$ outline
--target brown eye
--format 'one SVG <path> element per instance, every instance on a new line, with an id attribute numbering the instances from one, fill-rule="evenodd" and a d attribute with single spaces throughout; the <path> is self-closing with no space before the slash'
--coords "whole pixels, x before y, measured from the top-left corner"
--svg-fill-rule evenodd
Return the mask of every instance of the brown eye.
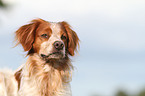
<path id="1" fill-rule="evenodd" d="M 46 34 L 42 34 L 41 37 L 44 38 L 48 38 L 48 35 Z"/>
<path id="2" fill-rule="evenodd" d="M 66 40 L 66 36 L 62 35 L 61 38 L 62 40 Z"/>

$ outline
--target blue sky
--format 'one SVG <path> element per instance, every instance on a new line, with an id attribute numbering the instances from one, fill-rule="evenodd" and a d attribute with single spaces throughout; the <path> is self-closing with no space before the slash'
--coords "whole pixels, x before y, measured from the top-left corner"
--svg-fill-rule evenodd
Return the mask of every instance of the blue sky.
<path id="1" fill-rule="evenodd" d="M 0 54 L 1 52 L 0 61 L 0 68 L 9 68 L 14 70 L 23 63 L 24 63 L 26 59 L 24 59 L 25 54 L 21 46 L 13 48 L 14 44 L 14 32 L 21 26 L 36 18 L 41 18 L 48 21 L 62 21 L 64 20 L 70 23 L 73 28 L 77 33 L 81 41 L 79 54 L 73 58 L 73 65 L 75 66 L 75 70 L 73 76 L 72 86 L 73 96 L 89 96 L 94 93 L 99 94 L 103 96 L 113 96 L 117 89 L 122 89 L 126 90 L 131 93 L 135 93 L 139 91 L 143 88 L 145 88 L 145 32 L 145 0 L 3 0 L 12 6 L 7 10 L 0 9 Z"/>

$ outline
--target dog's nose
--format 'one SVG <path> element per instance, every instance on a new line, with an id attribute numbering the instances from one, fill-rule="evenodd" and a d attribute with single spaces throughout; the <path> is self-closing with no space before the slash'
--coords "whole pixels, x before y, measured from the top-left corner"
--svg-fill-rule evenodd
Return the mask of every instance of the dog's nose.
<path id="1" fill-rule="evenodd" d="M 64 44 L 60 41 L 55 41 L 53 45 L 54 45 L 54 47 L 58 50 L 62 50 L 64 46 Z"/>

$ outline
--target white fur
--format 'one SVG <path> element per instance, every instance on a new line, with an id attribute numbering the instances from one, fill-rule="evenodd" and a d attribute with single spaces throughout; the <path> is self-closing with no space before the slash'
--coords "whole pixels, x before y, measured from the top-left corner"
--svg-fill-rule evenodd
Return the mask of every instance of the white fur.
<path id="1" fill-rule="evenodd" d="M 28 74 L 29 70 L 30 60 L 33 59 L 37 60 L 37 62 L 39 65 L 43 65 L 41 66 L 45 69 L 43 70 L 48 72 L 50 70 L 50 66 L 47 64 L 46 66 L 45 63 L 42 59 L 41 61 L 40 57 L 36 54 L 31 59 L 29 58 L 26 63 L 23 67 L 22 70 L 23 68 L 22 72 L 21 85 L 20 89 L 18 93 L 19 95 L 17 96 L 41 96 L 40 93 L 39 86 L 40 88 L 39 83 L 41 82 L 37 82 L 38 80 L 37 81 L 35 77 L 31 77 L 27 76 L 30 74 Z M 65 85 L 64 89 L 65 88 L 64 90 L 63 88 L 64 92 L 59 94 L 58 96 L 72 96 L 71 93 L 70 86 L 69 82 L 67 85 L 65 83 L 64 87 Z M 40 70 L 39 70 L 40 73 L 44 71 Z M 26 90 L 27 89 L 29 90 Z"/>
<path id="2" fill-rule="evenodd" d="M 2 69 L 4 70 L 0 70 L 0 96 L 17 96 L 17 88 L 18 84 L 17 86 L 17 81 L 16 81 L 13 73 L 15 72 L 11 72 L 13 71 L 6 69 Z"/>
<path id="3" fill-rule="evenodd" d="M 60 41 L 63 43 L 62 39 L 61 41 L 61 37 L 60 31 L 61 33 L 61 28 L 59 24 L 57 23 L 51 23 L 50 27 L 52 31 L 52 33 L 49 39 L 48 40 L 48 41 L 43 42 L 41 45 L 40 52 L 39 50 L 39 55 L 42 54 L 48 55 L 52 53 L 53 52 L 53 48 L 54 46 L 53 45 L 55 41 Z M 64 55 L 65 53 L 65 48 L 64 46 L 62 53 L 63 52 Z"/>
<path id="4" fill-rule="evenodd" d="M 29 77 L 29 73 L 27 72 L 29 72 L 30 58 L 28 58 L 27 62 L 18 68 L 19 69 L 17 70 L 22 69 L 22 73 L 21 84 L 20 84 L 21 86 L 18 92 L 18 85 L 16 80 L 15 79 L 13 72 L 10 70 L 1 70 L 0 73 L 0 96 L 41 96 L 40 93 L 39 86 L 39 82 L 37 82 L 37 80 L 33 77 Z M 50 66 L 47 64 L 48 65 L 43 64 L 46 63 L 42 60 L 40 58 L 36 53 L 33 57 L 37 62 L 35 63 L 37 63 L 43 67 L 44 71 L 44 72 L 48 72 L 50 70 Z M 58 96 L 72 96 L 71 93 L 70 86 L 69 82 L 66 86 L 66 84 L 63 85 L 65 86 L 63 90 L 64 90 L 63 93 L 59 93 Z M 40 72 L 42 72 L 41 70 Z"/>
<path id="5" fill-rule="evenodd" d="M 33 57 L 30 56 L 25 64 L 24 64 L 17 69 L 16 72 L 22 69 L 21 76 L 20 88 L 18 91 L 18 83 L 15 78 L 14 73 L 14 72 L 6 70 L 4 70 L 0 71 L 0 96 L 41 96 L 40 93 L 40 88 L 41 82 L 37 82 L 40 81 L 41 81 L 41 77 L 39 78 L 37 78 L 38 80 L 34 77 L 29 76 L 30 69 L 29 71 L 31 59 L 35 59 L 36 63 L 41 66 L 42 66 L 40 71 L 39 69 L 37 74 L 41 74 L 43 72 L 49 72 L 51 69 L 49 65 L 50 64 L 45 64 L 45 60 L 44 62 L 41 58 L 40 60 L 40 54 L 34 54 Z M 60 35 L 61 30 L 61 26 L 57 23 L 51 23 L 51 24 L 50 28 L 52 29 L 52 33 L 51 36 L 48 41 L 45 42 L 41 44 L 40 51 L 38 51 L 42 54 L 46 54 L 47 55 L 51 54 L 51 53 L 53 49 L 53 43 L 56 41 L 62 41 L 61 38 L 61 33 Z M 57 96 L 73 96 L 71 95 L 70 84 L 68 83 L 64 83 L 66 84 L 61 84 L 63 85 L 63 89 L 60 90 Z M 64 53 L 65 56 L 65 45 L 62 52 Z M 63 92 L 60 91 L 63 90 Z"/>

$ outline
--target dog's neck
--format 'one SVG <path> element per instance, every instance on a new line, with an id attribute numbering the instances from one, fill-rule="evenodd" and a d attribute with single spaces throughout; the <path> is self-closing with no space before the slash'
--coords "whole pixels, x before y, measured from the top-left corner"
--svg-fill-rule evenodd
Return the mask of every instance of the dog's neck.
<path id="1" fill-rule="evenodd" d="M 53 70 L 57 70 L 61 72 L 62 71 L 72 71 L 70 70 L 74 68 L 73 67 L 68 56 L 67 57 L 67 54 L 65 58 L 57 59 L 49 59 L 46 61 L 41 57 L 37 54 L 35 53 L 33 54 L 31 54 L 28 59 L 26 63 L 26 64 L 28 68 L 32 67 L 32 68 L 36 67 L 40 67 L 45 70 L 42 71 L 44 72 L 48 72 Z M 30 70 L 29 70 L 29 72 L 34 72 Z"/>
<path id="2" fill-rule="evenodd" d="M 21 75 L 28 78 L 29 80 L 29 82 L 36 82 L 39 88 L 37 88 L 39 91 L 41 95 L 39 96 L 62 96 L 63 93 L 65 93 L 64 90 L 67 89 L 65 85 L 66 85 L 70 82 L 71 78 L 71 71 L 73 68 L 73 67 L 70 62 L 69 58 L 67 57 L 62 60 L 55 60 L 45 61 L 36 54 L 31 54 L 33 55 L 30 55 L 22 71 Z"/>

